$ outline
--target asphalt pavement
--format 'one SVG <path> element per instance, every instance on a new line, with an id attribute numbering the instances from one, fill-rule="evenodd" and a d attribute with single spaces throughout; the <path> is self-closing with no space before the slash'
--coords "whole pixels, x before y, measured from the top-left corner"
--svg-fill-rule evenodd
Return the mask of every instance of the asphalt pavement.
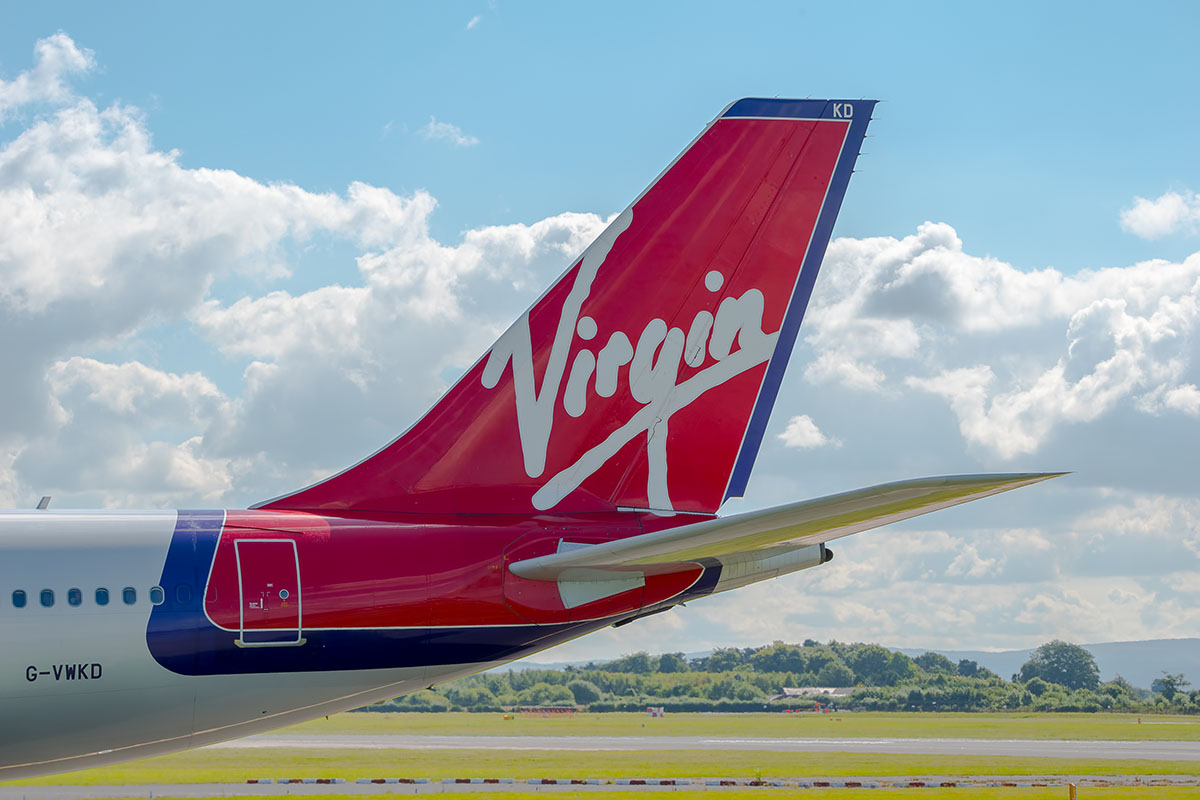
<path id="1" fill-rule="evenodd" d="M 1200 742 L 1162 741 L 1093 741 L 1065 740 L 918 738 L 769 738 L 694 736 L 453 736 L 396 734 L 365 735 L 361 734 L 328 735 L 264 734 L 216 745 L 212 748 L 275 748 L 302 749 L 503 750 L 610 751 L 731 750 L 809 753 L 862 753 L 904 755 L 1002 756 L 1108 760 L 1132 759 L 1200 761 Z"/>

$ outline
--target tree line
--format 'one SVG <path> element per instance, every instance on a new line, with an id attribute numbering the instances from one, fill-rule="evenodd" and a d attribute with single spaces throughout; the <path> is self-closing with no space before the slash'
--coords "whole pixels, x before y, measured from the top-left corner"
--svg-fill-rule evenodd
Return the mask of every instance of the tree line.
<path id="1" fill-rule="evenodd" d="M 1164 674 L 1147 689 L 1136 687 L 1119 676 L 1102 684 L 1094 657 L 1083 647 L 1055 639 L 1037 648 L 1017 673 L 1007 679 L 970 660 L 953 661 L 933 651 L 914 658 L 876 644 L 805 641 L 801 644 L 775 643 L 760 647 L 719 649 L 704 657 L 688 659 L 681 653 L 650 654 L 642 651 L 612 661 L 553 669 L 530 669 L 483 673 L 367 708 L 382 711 L 502 711 L 521 707 L 571 705 L 593 711 L 635 711 L 661 705 L 669 712 L 813 709 L 814 699 L 770 699 L 785 687 L 854 687 L 849 696 L 834 701 L 842 709 L 870 711 L 990 711 L 1019 710 L 1069 712 L 1125 711 L 1200 714 L 1200 690 L 1188 691 L 1190 684 L 1183 675 Z"/>

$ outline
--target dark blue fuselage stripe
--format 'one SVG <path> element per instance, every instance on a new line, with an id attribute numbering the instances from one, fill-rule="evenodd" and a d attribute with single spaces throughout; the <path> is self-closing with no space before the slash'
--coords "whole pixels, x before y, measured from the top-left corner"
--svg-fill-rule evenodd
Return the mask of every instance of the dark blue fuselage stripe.
<path id="1" fill-rule="evenodd" d="M 179 614 L 156 633 L 152 651 L 161 666 L 183 675 L 212 675 L 388 669 L 478 663 L 514 659 L 529 650 L 543 648 L 611 624 L 611 619 L 558 625 L 463 628 L 435 628 L 303 630 L 303 645 L 237 647 L 237 632 L 221 630 L 188 614 Z"/>
<path id="2" fill-rule="evenodd" d="M 664 602 L 674 605 L 686 602 L 692 599 L 709 595 L 713 592 L 722 574 L 722 563 L 714 558 L 703 558 L 698 561 L 705 569 L 699 579 L 687 590 L 680 595 Z"/>
<path id="3" fill-rule="evenodd" d="M 208 628 L 216 630 L 204 614 L 204 592 L 224 521 L 224 512 L 219 510 L 178 510 L 176 524 L 159 583 L 165 589 L 165 603 L 152 609 L 147 631 L 147 644 L 151 653 L 160 664 L 182 674 L 198 674 L 187 669 L 177 669 L 185 661 L 194 660 L 195 646 L 182 633 Z M 180 586 L 188 587 L 181 592 Z"/>

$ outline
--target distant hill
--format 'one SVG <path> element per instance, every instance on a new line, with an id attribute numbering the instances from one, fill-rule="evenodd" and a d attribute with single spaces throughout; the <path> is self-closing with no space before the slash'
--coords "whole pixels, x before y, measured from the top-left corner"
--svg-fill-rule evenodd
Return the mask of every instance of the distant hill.
<path id="1" fill-rule="evenodd" d="M 1200 638 L 1187 638 L 1087 644 L 1081 645 L 1095 656 L 1103 681 L 1111 680 L 1118 674 L 1139 688 L 1149 688 L 1153 680 L 1161 676 L 1164 670 L 1173 674 L 1181 673 L 1196 686 L 1200 688 Z M 958 651 L 933 649 L 956 663 L 963 659 L 972 660 L 996 673 L 1006 680 L 1010 679 L 1030 657 L 1033 651 L 1032 649 L 993 652 L 981 651 Z M 920 656 L 926 649 L 900 648 L 901 652 L 912 657 Z"/>
<path id="2" fill-rule="evenodd" d="M 1173 674 L 1181 673 L 1192 682 L 1194 688 L 1200 688 L 1200 638 L 1188 638 L 1083 644 L 1097 660 L 1102 680 L 1110 680 L 1119 674 L 1135 686 L 1148 689 L 1154 679 L 1160 677 L 1164 670 Z M 1001 651 L 964 651 L 927 648 L 894 648 L 913 658 L 931 650 L 942 654 L 956 663 L 963 659 L 969 659 L 1009 680 L 1031 656 L 1033 649 Z M 503 671 L 514 669 L 549 669 L 560 670 L 567 666 L 582 666 L 587 661 L 542 663 L 519 661 L 496 669 Z M 685 654 L 689 658 L 708 656 L 712 650 Z"/>

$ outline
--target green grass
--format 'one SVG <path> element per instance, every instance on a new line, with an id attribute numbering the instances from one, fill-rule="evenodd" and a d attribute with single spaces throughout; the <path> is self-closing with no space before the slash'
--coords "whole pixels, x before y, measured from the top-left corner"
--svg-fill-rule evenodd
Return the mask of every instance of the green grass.
<path id="1" fill-rule="evenodd" d="M 1030 758 L 967 756 L 901 756 L 865 754 L 807 754 L 768 752 L 671 751 L 605 752 L 481 750 L 426 751 L 384 750 L 209 749 L 197 750 L 112 766 L 16 782 L 7 785 L 128 785 L 194 783 L 242 783 L 249 778 L 360 777 L 423 777 L 437 780 L 448 777 L 577 778 L 764 777 L 787 778 L 853 776 L 1141 775 L 1150 774 L 1200 775 L 1200 762 Z"/>
<path id="2" fill-rule="evenodd" d="M 189 751 L 125 764 L 12 783 L 7 785 L 134 785 L 188 783 L 240 783 L 256 777 L 422 777 L 605 778 L 632 777 L 800 777 L 823 776 L 1120 775 L 1171 774 L 1200 776 L 1200 762 L 949 756 L 688 751 L 604 752 L 484 750 L 428 750 L 213 749 Z M 1115 740 L 1130 739 L 1200 741 L 1200 719 L 1193 717 L 1145 716 L 1108 714 L 958 714 L 896 713 L 821 715 L 761 714 L 678 714 L 655 720 L 640 714 L 582 714 L 560 717 L 519 716 L 506 721 L 502 714 L 342 714 L 283 729 L 298 734 L 382 733 L 503 735 L 631 735 L 805 737 L 932 737 Z M 1079 797 L 1200 797 L 1200 790 L 1183 786 L 1129 789 L 1088 789 Z M 952 789 L 954 798 L 1065 796 L 1065 791 L 1021 789 Z M 941 797 L 939 790 L 924 789 L 919 798 Z M 823 797 L 822 790 L 804 790 L 804 797 Z M 778 795 L 786 790 L 747 790 Z"/>
<path id="3" fill-rule="evenodd" d="M 943 800 L 948 797 L 957 800 L 1023 800 L 1027 798 L 1066 798 L 1067 790 L 1063 787 L 1031 788 L 1010 788 L 931 788 L 905 791 L 919 791 L 911 800 Z M 1191 800 L 1200 797 L 1200 788 L 1184 787 L 1100 787 L 1079 789 L 1078 800 L 1096 800 L 1144 798 L 1148 800 Z M 847 800 L 846 789 L 749 789 L 723 789 L 715 796 L 721 800 L 762 800 L 766 798 L 798 797 L 819 800 Z M 647 800 L 652 797 L 659 797 L 657 793 L 649 795 L 643 790 L 631 790 L 627 792 L 612 791 L 603 793 L 604 800 Z M 597 794 L 590 792 L 555 792 L 552 796 L 557 800 L 595 800 Z M 515 795 L 511 792 L 472 792 L 468 795 L 472 800 L 513 799 Z M 377 794 L 367 795 L 320 795 L 327 800 L 350 800 L 361 797 L 378 798 Z M 189 798 L 189 800 L 226 800 L 227 796 L 219 798 Z M 159 800 L 171 800 L 170 795 L 161 795 Z M 897 798 L 908 798 L 910 794 L 897 794 Z M 867 797 L 865 792 L 850 797 Z M 129 798 L 126 800 L 144 800 L 144 798 Z"/>
<path id="4" fill-rule="evenodd" d="M 1048 714 L 1026 713 L 1000 714 L 946 713 L 849 713 L 828 715 L 767 713 L 743 714 L 677 714 L 653 719 L 639 713 L 582 714 L 542 717 L 519 714 L 507 721 L 502 714 L 442 713 L 346 713 L 293 726 L 280 732 L 302 734 L 387 733 L 465 735 L 622 735 L 881 738 L 939 738 L 1200 741 L 1200 717 L 1117 714 Z"/>

